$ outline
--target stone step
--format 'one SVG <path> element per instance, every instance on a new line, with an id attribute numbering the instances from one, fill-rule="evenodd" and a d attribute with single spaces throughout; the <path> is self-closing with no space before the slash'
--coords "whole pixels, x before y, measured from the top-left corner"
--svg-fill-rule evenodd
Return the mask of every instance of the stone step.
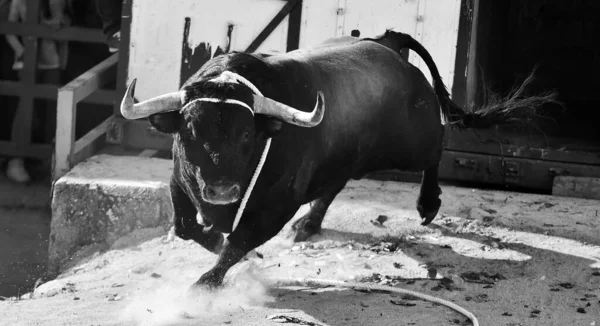
<path id="1" fill-rule="evenodd" d="M 50 237 L 48 271 L 50 275 L 56 276 L 69 266 L 76 252 L 88 246 L 95 246 L 101 248 L 108 248 L 119 238 L 137 229 L 163 227 L 166 233 L 169 228 L 172 209 L 169 193 L 168 185 L 172 169 L 172 161 L 164 159 L 132 156 L 118 156 L 102 154 L 90 158 L 74 167 L 71 171 L 57 181 L 54 188 L 52 203 L 52 217 Z"/>

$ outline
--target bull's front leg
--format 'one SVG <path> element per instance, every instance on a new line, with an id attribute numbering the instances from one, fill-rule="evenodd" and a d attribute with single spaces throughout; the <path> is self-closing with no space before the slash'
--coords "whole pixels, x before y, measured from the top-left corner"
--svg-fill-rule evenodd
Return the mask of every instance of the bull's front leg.
<path id="1" fill-rule="evenodd" d="M 194 285 L 192 285 L 192 289 L 203 288 L 215 289 L 221 285 L 228 270 L 240 261 L 251 249 L 243 249 L 233 245 L 230 241 L 225 241 L 215 265 L 208 271 L 202 275 Z"/>
<path id="2" fill-rule="evenodd" d="M 216 263 L 211 269 L 201 276 L 199 280 L 190 289 L 205 288 L 213 289 L 222 285 L 225 276 L 229 269 L 239 262 L 247 253 L 263 244 L 278 234 L 286 223 L 292 218 L 301 205 L 292 204 L 284 210 L 265 210 L 258 213 L 244 213 L 236 230 L 229 235 L 223 246 Z"/>
<path id="3" fill-rule="evenodd" d="M 174 211 L 173 218 L 174 231 L 177 236 L 184 240 L 193 240 L 208 250 L 216 254 L 220 254 L 224 239 L 223 234 L 213 231 L 204 232 L 204 226 L 198 224 L 196 219 L 197 211 L 192 202 L 177 182 L 173 176 L 170 182 L 170 190 L 172 203 Z"/>

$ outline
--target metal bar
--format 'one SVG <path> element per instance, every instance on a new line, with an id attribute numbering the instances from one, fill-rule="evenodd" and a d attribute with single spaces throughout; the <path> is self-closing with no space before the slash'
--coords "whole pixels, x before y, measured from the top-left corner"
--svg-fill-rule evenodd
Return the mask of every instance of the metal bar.
<path id="1" fill-rule="evenodd" d="M 67 84 L 59 89 L 59 95 L 61 91 L 69 91 L 73 92 L 74 102 L 77 103 L 91 94 L 110 81 L 114 79 L 116 71 L 110 68 L 115 67 L 118 62 L 119 57 L 118 53 L 115 53 Z"/>
<path id="2" fill-rule="evenodd" d="M 102 122 L 96 127 L 90 131 L 85 135 L 75 142 L 73 152 L 73 158 L 70 162 L 73 166 L 95 154 L 105 143 L 105 136 L 108 126 L 113 118 L 113 115 Z"/>
<path id="3" fill-rule="evenodd" d="M 275 29 L 283 20 L 295 7 L 302 0 L 289 0 L 283 7 L 279 12 L 259 34 L 255 39 L 248 47 L 244 52 L 255 52 L 258 48 Z"/>
<path id="4" fill-rule="evenodd" d="M 295 50 L 299 48 L 300 37 L 301 23 L 301 18 L 303 6 L 302 0 L 300 0 L 298 4 L 293 9 L 289 15 L 288 29 L 287 40 L 287 52 Z"/>
<path id="5" fill-rule="evenodd" d="M 53 176 L 54 180 L 57 180 L 68 172 L 72 166 L 75 133 L 76 113 L 76 107 L 75 94 L 73 90 L 67 90 L 61 89 L 58 94 L 57 105 L 57 115 L 55 147 L 55 163 Z"/>
<path id="6" fill-rule="evenodd" d="M 479 63 L 477 57 L 479 19 L 480 11 L 480 0 L 473 0 L 473 10 L 472 27 L 471 31 L 466 74 L 466 95 L 465 106 L 468 108 L 474 108 L 477 104 L 478 81 Z"/>
<path id="7" fill-rule="evenodd" d="M 119 98 L 118 102 L 113 105 L 113 114 L 117 116 L 121 116 L 119 108 L 120 99 L 125 92 L 127 85 L 129 61 L 129 52 L 132 16 L 132 12 L 133 0 L 123 0 L 122 8 L 121 27 L 121 38 L 119 48 L 119 61 L 117 69 L 116 94 Z"/>
<path id="8" fill-rule="evenodd" d="M 30 88 L 27 88 L 19 82 L 11 81 L 0 81 L 0 95 L 5 96 L 20 96 L 24 93 L 33 93 L 35 98 L 44 99 L 56 99 L 57 97 L 59 86 L 47 84 L 37 84 Z M 111 105 L 120 102 L 121 96 L 119 96 L 115 90 L 105 89 L 99 89 L 87 97 L 80 101 L 80 103 L 104 104 Z"/>
<path id="9" fill-rule="evenodd" d="M 454 72 L 452 91 L 452 99 L 459 107 L 465 107 L 466 102 L 467 66 L 469 59 L 469 51 L 471 34 L 473 27 L 472 25 L 473 21 L 472 0 L 461 0 L 461 4 L 456 51 L 456 57 L 454 65 Z"/>
<path id="10" fill-rule="evenodd" d="M 24 37 L 29 36 L 33 37 L 61 41 L 73 41 L 91 43 L 106 43 L 106 39 L 100 30 L 98 29 L 75 27 L 65 27 L 58 29 L 43 25 L 36 25 L 32 26 L 29 24 L 6 22 L 0 22 L 0 34 L 10 34 Z"/>
<path id="11" fill-rule="evenodd" d="M 338 37 L 342 36 L 344 32 L 345 21 L 346 5 L 347 0 L 338 0 L 338 8 L 336 14 L 336 29 L 335 36 Z"/>

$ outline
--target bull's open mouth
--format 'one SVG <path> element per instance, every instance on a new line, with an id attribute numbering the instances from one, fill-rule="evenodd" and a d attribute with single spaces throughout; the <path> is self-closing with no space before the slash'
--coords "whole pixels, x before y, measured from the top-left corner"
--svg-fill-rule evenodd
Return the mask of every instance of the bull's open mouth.
<path id="1" fill-rule="evenodd" d="M 213 205 L 226 205 L 235 203 L 239 201 L 239 196 L 235 197 L 236 198 L 224 199 L 217 199 L 219 200 L 205 198 L 205 196 L 202 196 L 202 199 L 206 202 Z"/>

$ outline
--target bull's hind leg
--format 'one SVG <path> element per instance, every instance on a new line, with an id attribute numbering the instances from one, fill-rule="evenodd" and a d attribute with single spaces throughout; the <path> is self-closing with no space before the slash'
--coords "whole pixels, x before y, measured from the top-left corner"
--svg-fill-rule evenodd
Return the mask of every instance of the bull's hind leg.
<path id="1" fill-rule="evenodd" d="M 438 184 L 438 164 L 434 164 L 436 165 L 424 170 L 423 174 L 419 196 L 417 200 L 417 209 L 420 215 L 423 220 L 421 225 L 427 225 L 434 219 L 438 212 L 441 205 L 441 201 L 439 196 L 442 192 Z"/>
<path id="2" fill-rule="evenodd" d="M 339 192 L 344 188 L 345 184 L 332 188 L 332 190 L 326 193 L 321 197 L 311 202 L 309 212 L 295 222 L 292 226 L 294 241 L 296 242 L 305 241 L 311 236 L 320 232 L 322 223 L 325 215 L 329 207 Z"/>

